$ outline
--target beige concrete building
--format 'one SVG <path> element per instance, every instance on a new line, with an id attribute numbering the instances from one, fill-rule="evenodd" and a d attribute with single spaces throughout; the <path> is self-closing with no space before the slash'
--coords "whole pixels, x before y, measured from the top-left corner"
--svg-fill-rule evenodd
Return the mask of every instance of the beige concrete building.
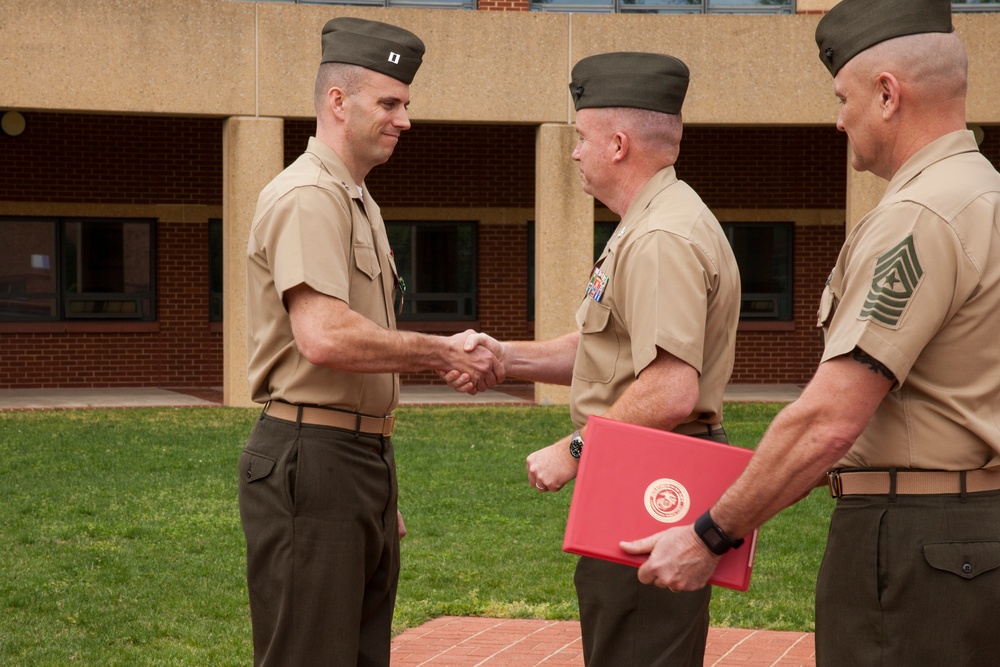
<path id="1" fill-rule="evenodd" d="M 763 282 L 745 301 L 736 381 L 805 382 L 819 355 L 811 318 L 844 231 L 879 199 L 884 182 L 849 171 L 846 139 L 833 129 L 838 109 L 829 75 L 817 57 L 813 30 L 833 0 L 776 3 L 784 13 L 762 13 L 770 2 L 742 13 L 714 12 L 711 1 L 698 14 L 642 13 L 610 1 L 601 14 L 567 10 L 565 5 L 490 2 L 473 10 L 209 0 L 0 0 L 0 118 L 0 227 L 9 243 L 0 252 L 0 380 L 2 386 L 224 385 L 227 404 L 247 405 L 243 252 L 259 189 L 302 150 L 311 127 L 313 78 L 318 64 L 320 27 L 330 18 L 347 14 L 406 26 L 426 41 L 427 55 L 412 87 L 411 130 L 389 164 L 374 171 L 368 184 L 401 238 L 412 245 L 418 308 L 402 325 L 440 333 L 480 327 L 504 336 L 548 338 L 568 331 L 591 267 L 595 226 L 615 219 L 581 191 L 570 153 L 575 142 L 573 109 L 567 87 L 571 66 L 582 57 L 606 51 L 660 50 L 683 59 L 692 71 L 679 176 L 695 186 L 750 256 L 764 248 Z M 953 20 L 971 55 L 968 121 L 983 133 L 982 151 L 997 164 L 1000 154 L 1000 62 L 994 55 L 1000 12 L 962 10 Z M 447 271 L 470 273 L 471 283 L 419 267 L 432 261 Z M 565 400 L 559 388 L 537 387 L 538 400 Z M 110 271 L 94 272 L 109 254 L 122 257 Z M 454 256 L 440 249 L 472 243 Z"/>

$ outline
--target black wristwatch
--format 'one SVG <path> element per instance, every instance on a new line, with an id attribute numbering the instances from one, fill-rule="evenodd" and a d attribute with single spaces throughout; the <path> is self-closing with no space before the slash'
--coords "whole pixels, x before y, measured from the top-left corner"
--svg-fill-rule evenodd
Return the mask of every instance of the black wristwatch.
<path id="1" fill-rule="evenodd" d="M 710 512 L 707 511 L 694 522 L 694 529 L 696 533 L 702 540 L 711 552 L 716 555 L 722 555 L 732 549 L 740 547 L 744 542 L 743 538 L 734 540 L 727 535 L 714 521 L 711 517 Z"/>
<path id="2" fill-rule="evenodd" d="M 569 445 L 569 454 L 575 459 L 580 459 L 584 442 L 580 434 L 579 429 L 572 434 Z"/>

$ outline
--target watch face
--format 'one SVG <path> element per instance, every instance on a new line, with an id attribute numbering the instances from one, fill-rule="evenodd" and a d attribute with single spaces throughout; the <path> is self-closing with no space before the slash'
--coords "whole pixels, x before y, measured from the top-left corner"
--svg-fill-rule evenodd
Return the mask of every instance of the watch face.
<path id="1" fill-rule="evenodd" d="M 583 445 L 583 440 L 578 436 L 574 436 L 571 440 L 569 446 L 569 450 L 572 457 L 578 459 L 581 457 Z"/>

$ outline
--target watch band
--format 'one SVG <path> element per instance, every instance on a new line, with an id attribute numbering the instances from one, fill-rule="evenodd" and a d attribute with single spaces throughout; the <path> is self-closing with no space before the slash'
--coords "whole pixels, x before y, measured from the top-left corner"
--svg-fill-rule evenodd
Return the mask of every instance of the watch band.
<path id="1" fill-rule="evenodd" d="M 716 555 L 722 555 L 732 549 L 740 547 L 744 542 L 743 538 L 733 540 L 716 524 L 707 509 L 694 523 L 694 530 L 712 553 Z"/>

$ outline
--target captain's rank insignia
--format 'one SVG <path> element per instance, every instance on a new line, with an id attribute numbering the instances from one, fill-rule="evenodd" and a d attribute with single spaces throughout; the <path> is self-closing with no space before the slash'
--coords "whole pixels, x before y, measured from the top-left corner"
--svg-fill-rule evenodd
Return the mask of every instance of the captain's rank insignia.
<path id="1" fill-rule="evenodd" d="M 912 235 L 910 235 L 896 246 L 879 257 L 876 261 L 871 287 L 861 311 L 859 318 L 863 320 L 871 319 L 892 328 L 897 327 L 901 318 L 923 275 L 923 271 L 917 256 Z"/>

